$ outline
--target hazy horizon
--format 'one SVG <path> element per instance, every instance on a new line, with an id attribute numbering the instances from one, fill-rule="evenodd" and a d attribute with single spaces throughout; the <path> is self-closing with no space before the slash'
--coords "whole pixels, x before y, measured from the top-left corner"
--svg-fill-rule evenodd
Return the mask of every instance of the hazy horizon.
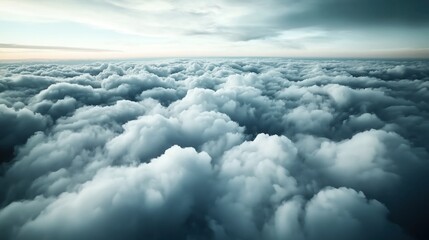
<path id="1" fill-rule="evenodd" d="M 176 60 L 180 61 L 191 60 L 217 60 L 221 61 L 226 60 L 261 60 L 259 61 L 268 60 L 273 60 L 307 61 L 371 61 L 403 62 L 429 62 L 429 58 L 394 57 L 322 57 L 284 57 L 262 56 L 196 56 L 194 57 L 149 57 L 127 58 L 103 58 L 87 59 L 89 58 L 75 59 L 8 59 L 0 60 L 0 64 L 6 65 L 11 64 L 21 64 L 25 65 L 36 64 L 82 64 L 89 63 L 87 64 L 96 63 L 151 63 L 163 61 L 167 62 Z"/>

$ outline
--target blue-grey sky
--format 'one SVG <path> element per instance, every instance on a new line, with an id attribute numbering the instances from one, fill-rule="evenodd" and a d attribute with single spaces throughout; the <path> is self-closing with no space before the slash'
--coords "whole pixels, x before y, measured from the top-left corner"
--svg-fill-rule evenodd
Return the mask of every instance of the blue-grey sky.
<path id="1" fill-rule="evenodd" d="M 130 0 L 19 0 L 1 0 L 0 5 L 0 59 L 52 59 L 102 58 L 159 57 L 192 56 L 274 56 L 299 57 L 429 57 L 429 13 L 429 1 L 425 0 L 285 0 L 268 0 L 264 1 L 248 0 L 225 0 L 203 1 L 179 0 L 148 0 L 144 1 Z"/>

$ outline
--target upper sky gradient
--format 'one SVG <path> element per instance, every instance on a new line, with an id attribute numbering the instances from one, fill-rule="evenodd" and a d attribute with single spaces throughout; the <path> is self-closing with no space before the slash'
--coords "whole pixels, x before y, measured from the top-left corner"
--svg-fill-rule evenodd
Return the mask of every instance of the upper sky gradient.
<path id="1" fill-rule="evenodd" d="M 429 58 L 429 0 L 264 0 L 220 0 L 206 1 L 184 0 L 104 0 L 0 0 L 0 60 L 49 59 L 97 59 L 153 57 L 250 56 L 313 57 L 416 58 Z"/>

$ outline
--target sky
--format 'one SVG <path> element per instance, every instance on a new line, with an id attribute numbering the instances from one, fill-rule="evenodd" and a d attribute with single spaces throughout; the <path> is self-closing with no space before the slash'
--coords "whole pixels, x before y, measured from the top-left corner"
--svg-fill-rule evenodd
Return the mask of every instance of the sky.
<path id="1" fill-rule="evenodd" d="M 224 0 L 202 1 L 180 0 L 149 0 L 143 1 L 129 0 L 0 0 L 0 60 L 57 59 L 111 59 L 156 57 L 259 56 L 292 57 L 410 58 L 429 58 L 429 13 L 429 1 L 425 0 L 291 0 Z"/>

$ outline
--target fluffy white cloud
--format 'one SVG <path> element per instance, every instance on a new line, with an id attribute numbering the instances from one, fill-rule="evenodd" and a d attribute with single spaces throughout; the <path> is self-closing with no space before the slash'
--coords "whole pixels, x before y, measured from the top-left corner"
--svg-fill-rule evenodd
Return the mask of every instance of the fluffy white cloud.
<path id="1" fill-rule="evenodd" d="M 230 233 L 232 238 L 255 239 L 259 239 L 262 237 L 259 231 L 275 207 L 283 200 L 289 198 L 298 192 L 297 180 L 291 176 L 289 171 L 292 170 L 296 160 L 297 150 L 291 141 L 285 137 L 271 136 L 260 134 L 251 142 L 245 142 L 225 153 L 218 164 L 219 166 L 218 181 L 220 194 L 216 200 L 215 206 L 213 211 L 217 224 L 222 226 L 226 232 Z"/>
<path id="2" fill-rule="evenodd" d="M 35 217 L 33 212 L 23 213 L 34 219 L 25 223 L 13 236 L 17 239 L 47 238 L 54 237 L 64 239 L 92 239 L 96 237 L 107 238 L 147 236 L 158 238 L 173 237 L 181 233 L 181 227 L 185 225 L 187 218 L 203 204 L 207 197 L 204 190 L 209 187 L 211 172 L 210 157 L 205 153 L 198 153 L 190 148 L 183 149 L 174 145 L 157 159 L 153 159 L 150 163 L 133 166 L 108 167 L 97 173 L 93 179 L 84 184 L 75 192 L 64 193 L 44 208 L 43 212 Z M 6 210 L 16 212 L 21 210 L 9 206 Z"/>
<path id="3" fill-rule="evenodd" d="M 30 239 L 35 238 L 80 239 L 138 239 L 143 236 L 150 239 L 331 239 L 337 237 L 344 239 L 408 239 L 408 235 L 419 240 L 429 236 L 424 224 L 428 212 L 429 184 L 424 179 L 429 172 L 427 140 L 429 95 L 426 91 L 429 71 L 422 62 L 344 61 L 327 61 L 264 59 L 214 60 L 181 60 L 146 63 L 136 62 L 62 65 L 46 64 L 1 65 L 0 120 L 2 124 L 0 146 L 2 161 L 0 183 L 0 230 L 5 239 Z"/>
<path id="4" fill-rule="evenodd" d="M 390 223 L 385 220 L 388 211 L 381 203 L 375 200 L 368 201 L 361 192 L 357 192 L 351 189 L 340 188 L 338 189 L 326 189 L 321 191 L 309 201 L 305 209 L 304 220 L 308 239 L 330 239 L 334 238 L 349 239 L 378 239 L 382 238 L 395 239 L 408 239 L 398 227 Z"/>

